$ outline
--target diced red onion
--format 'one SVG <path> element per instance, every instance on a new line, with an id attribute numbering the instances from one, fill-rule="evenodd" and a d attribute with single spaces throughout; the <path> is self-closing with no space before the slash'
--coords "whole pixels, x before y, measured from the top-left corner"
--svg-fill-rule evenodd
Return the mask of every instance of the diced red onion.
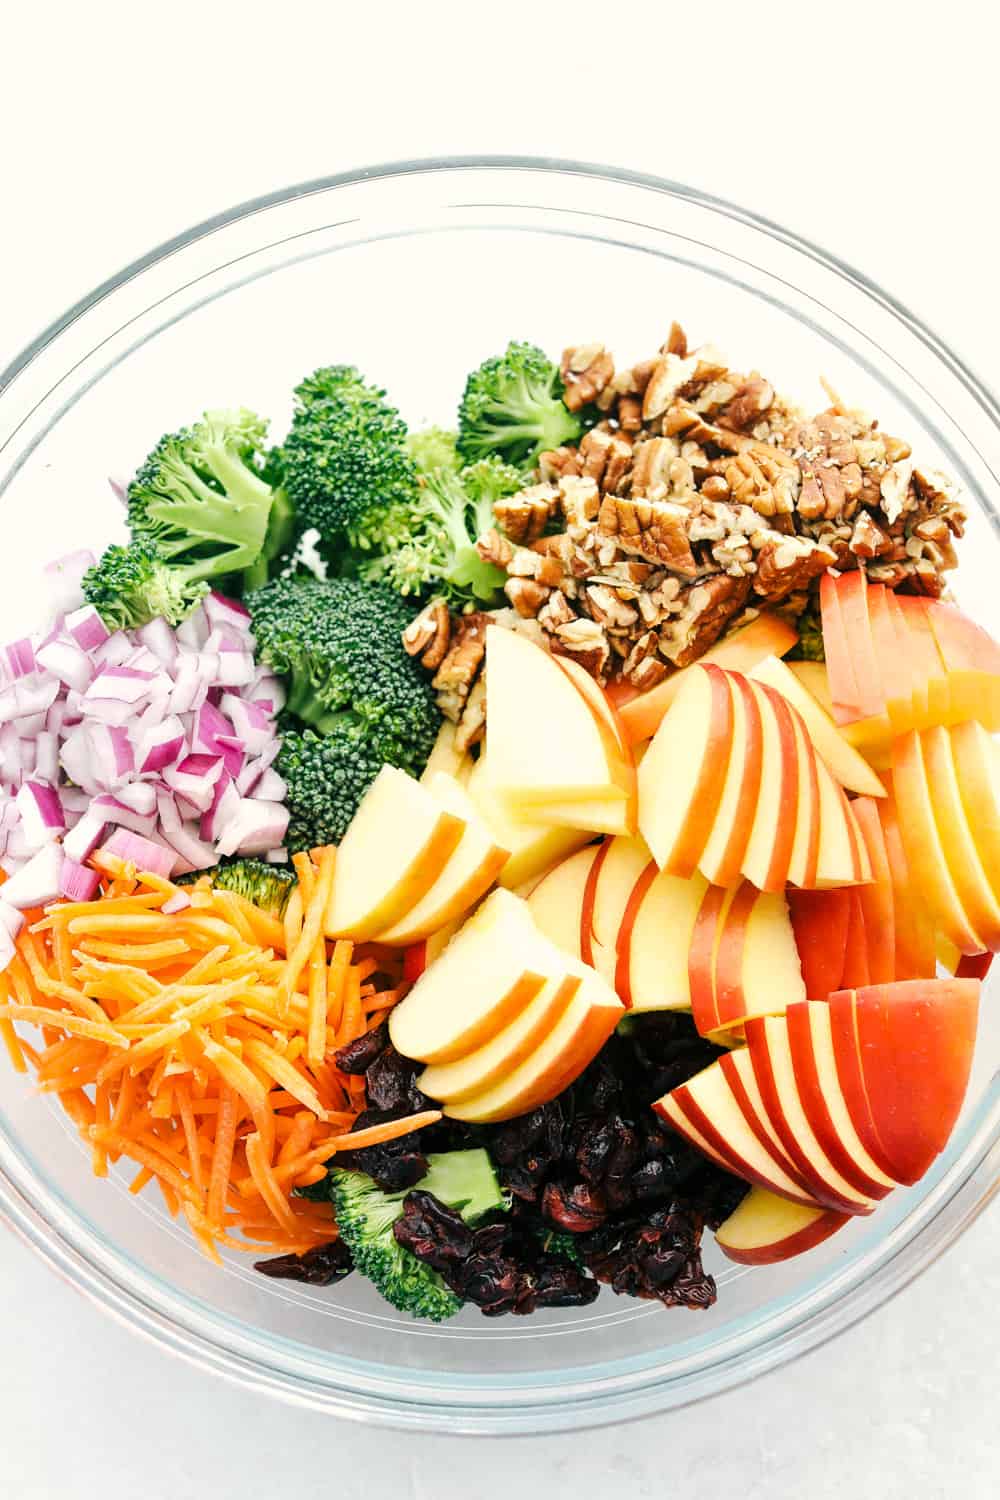
<path id="1" fill-rule="evenodd" d="M 221 756 L 196 754 L 187 756 L 175 765 L 166 767 L 163 773 L 164 782 L 175 792 L 181 794 L 201 813 L 207 811 L 212 802 L 214 785 L 224 770 L 224 764 Z"/>
<path id="2" fill-rule="evenodd" d="M 61 682 L 81 693 L 87 689 L 93 676 L 93 664 L 85 651 L 71 639 L 58 639 L 40 647 L 36 657 L 37 664 L 53 675 Z"/>
<path id="3" fill-rule="evenodd" d="M 235 732 L 234 724 L 211 702 L 206 701 L 197 711 L 195 725 L 194 742 L 204 747 L 207 751 L 216 752 L 217 743 L 220 736 L 232 737 Z"/>
<path id="4" fill-rule="evenodd" d="M 135 773 L 134 755 L 128 732 L 123 726 L 92 723 L 85 726 L 86 730 L 85 742 L 88 746 L 90 759 L 88 768 L 91 782 L 109 792 Z M 74 780 L 79 779 L 69 771 Z M 63 764 L 66 764 L 64 748 Z"/>
<path id="5" fill-rule="evenodd" d="M 44 905 L 59 896 L 61 871 L 64 857 L 62 845 L 51 842 L 35 853 L 20 870 L 6 881 L 2 888 L 3 902 L 19 910 L 25 910 Z"/>
<path id="6" fill-rule="evenodd" d="M 58 792 L 51 786 L 37 780 L 28 780 L 17 793 L 16 804 L 21 820 L 21 826 L 30 848 L 37 849 L 58 838 L 65 829 L 65 818 Z"/>
<path id="7" fill-rule="evenodd" d="M 251 682 L 254 668 L 252 655 L 245 652 L 222 651 L 219 656 L 219 664 L 215 680 L 225 687 L 246 686 Z"/>
<path id="8" fill-rule="evenodd" d="M 66 774 L 77 786 L 90 793 L 97 791 L 89 726 L 81 724 L 71 729 L 63 740 L 60 752 L 60 762 Z M 10 752 L 0 745 L 6 774 L 10 761 Z"/>
<path id="9" fill-rule="evenodd" d="M 287 794 L 287 785 L 283 778 L 271 767 L 265 769 L 256 784 L 253 794 L 255 798 L 265 801 L 283 802 Z"/>
<path id="10" fill-rule="evenodd" d="M 210 628 L 204 609 L 200 608 L 176 627 L 175 634 L 179 643 L 188 649 L 196 652 L 200 650 L 208 636 Z"/>
<path id="11" fill-rule="evenodd" d="M 288 862 L 289 857 L 287 848 L 280 846 L 277 849 L 271 850 L 264 856 L 266 862 L 277 864 L 284 864 Z"/>
<path id="12" fill-rule="evenodd" d="M 87 571 L 95 565 L 96 559 L 93 553 L 88 550 L 80 550 L 68 554 L 46 565 L 44 572 L 53 609 L 60 614 L 76 609 L 83 605 L 84 598 L 81 586 L 82 580 Z"/>
<path id="13" fill-rule="evenodd" d="M 35 739 L 35 770 L 40 779 L 55 784 L 58 779 L 59 764 L 58 759 L 58 740 L 55 734 L 46 729 L 39 732 Z"/>
<path id="14" fill-rule="evenodd" d="M 164 618 L 158 618 L 141 627 L 138 633 L 139 638 L 150 653 L 167 668 L 172 670 L 178 658 L 178 646 L 174 632 Z"/>
<path id="15" fill-rule="evenodd" d="M 230 819 L 217 841 L 217 849 L 220 854 L 229 855 L 238 851 L 247 854 L 267 852 L 281 843 L 287 830 L 289 815 L 287 808 L 273 803 L 260 802 L 250 798 L 244 798 L 236 812 Z"/>
<path id="16" fill-rule="evenodd" d="M 115 795 L 117 800 L 138 813 L 147 815 L 155 813 L 156 803 L 156 791 L 153 785 L 147 782 L 132 782 L 116 789 Z"/>
<path id="17" fill-rule="evenodd" d="M 117 631 L 106 639 L 93 653 L 95 661 L 102 666 L 110 666 L 123 663 L 131 652 L 131 643 L 124 631 Z"/>
<path id="18" fill-rule="evenodd" d="M 159 907 L 162 913 L 168 915 L 174 915 L 191 907 L 191 900 L 186 891 L 179 890 Z"/>
<path id="19" fill-rule="evenodd" d="M 77 644 L 88 652 L 94 652 L 109 639 L 110 634 L 96 609 L 90 605 L 86 605 L 65 616 L 64 628 Z"/>
<path id="20" fill-rule="evenodd" d="M 36 712 L 21 717 L 16 721 L 18 730 L 26 751 L 33 750 L 33 737 L 44 730 L 47 716 L 45 712 Z"/>
<path id="21" fill-rule="evenodd" d="M 63 848 L 67 857 L 79 864 L 84 863 L 102 840 L 107 826 L 103 819 L 96 813 L 87 811 L 63 839 Z"/>
<path id="22" fill-rule="evenodd" d="M 256 704 L 227 692 L 222 698 L 220 706 L 232 724 L 234 733 L 238 736 L 248 756 L 258 755 L 274 737 L 273 719 L 267 712 Z"/>
<path id="23" fill-rule="evenodd" d="M 196 827 L 191 824 L 185 824 L 178 830 L 164 835 L 173 850 L 174 849 L 188 871 L 210 869 L 217 863 L 217 847 L 202 841 L 198 836 Z"/>
<path id="24" fill-rule="evenodd" d="M 157 811 L 160 824 L 165 835 L 169 837 L 172 833 L 181 830 L 183 820 L 178 810 L 175 799 L 167 789 L 161 786 L 157 788 Z"/>
<path id="25" fill-rule="evenodd" d="M 102 847 L 105 852 L 116 856 L 124 861 L 135 865 L 137 869 L 170 878 L 176 864 L 176 858 L 161 845 L 129 831 L 118 829 Z"/>
<path id="26" fill-rule="evenodd" d="M 183 725 L 177 716 L 170 716 L 154 727 L 144 730 L 138 744 L 137 764 L 141 774 L 160 772 L 177 761 L 184 751 L 185 737 Z"/>
<path id="27" fill-rule="evenodd" d="M 156 819 L 155 812 L 144 814 L 135 810 L 110 793 L 106 793 L 94 798 L 92 805 L 93 812 L 107 823 L 143 835 L 149 835 L 155 831 Z"/>
<path id="28" fill-rule="evenodd" d="M 96 896 L 100 881 L 99 873 L 66 857 L 63 861 L 60 877 L 60 893 L 70 901 L 91 901 Z"/>
<path id="29" fill-rule="evenodd" d="M 11 679 L 17 679 L 33 673 L 35 669 L 35 659 L 34 646 L 31 638 L 26 637 L 8 644 L 4 649 L 4 654 L 8 674 Z"/>
<path id="30" fill-rule="evenodd" d="M 124 505 L 127 504 L 130 480 L 117 475 L 108 476 L 108 484 L 116 498 Z"/>
<path id="31" fill-rule="evenodd" d="M 228 822 L 239 810 L 241 800 L 231 776 L 225 771 L 215 784 L 212 803 L 201 818 L 199 831 L 201 839 L 207 842 L 217 841 Z"/>
<path id="32" fill-rule="evenodd" d="M 270 766 L 277 757 L 280 750 L 280 740 L 275 738 L 256 759 L 247 763 L 243 770 L 237 778 L 237 787 L 243 796 L 248 795 L 258 782 L 266 769 Z"/>
<path id="33" fill-rule="evenodd" d="M 258 667 L 248 688 L 246 696 L 255 701 L 267 700 L 275 713 L 286 705 L 287 692 L 283 683 L 268 667 Z"/>
<path id="34" fill-rule="evenodd" d="M 207 685 L 201 674 L 197 657 L 190 654 L 180 656 L 175 674 L 169 707 L 172 714 L 183 714 L 198 707 L 204 702 L 207 695 Z"/>

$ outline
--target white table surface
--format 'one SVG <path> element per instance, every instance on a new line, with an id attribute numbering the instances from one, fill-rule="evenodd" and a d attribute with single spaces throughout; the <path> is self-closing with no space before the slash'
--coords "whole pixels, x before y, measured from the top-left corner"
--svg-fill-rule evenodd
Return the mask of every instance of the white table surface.
<path id="1" fill-rule="evenodd" d="M 458 151 L 573 156 L 660 173 L 736 199 L 806 234 L 865 269 L 947 335 L 994 384 L 997 337 L 996 21 L 968 0 L 932 8 L 881 3 L 726 5 L 633 4 L 620 10 L 508 0 L 503 6 L 436 4 L 356 8 L 305 1 L 150 5 L 98 3 L 8 8 L 2 33 L 3 241 L 0 281 L 0 365 L 70 301 L 151 245 L 218 209 L 281 185 L 380 160 Z M 993 1210 L 921 1281 L 837 1343 L 734 1394 L 669 1417 L 581 1436 L 506 1441 L 433 1440 L 369 1431 L 252 1397 L 169 1359 L 97 1313 L 0 1228 L 0 1320 L 4 1349 L 0 1407 L 0 1494 L 7 1500 L 256 1498 L 318 1494 L 437 1498 L 686 1495 L 698 1500 L 859 1496 L 890 1500 L 983 1500 L 996 1494 L 1000 1446 L 993 1388 L 1000 1347 L 1000 1275 Z"/>

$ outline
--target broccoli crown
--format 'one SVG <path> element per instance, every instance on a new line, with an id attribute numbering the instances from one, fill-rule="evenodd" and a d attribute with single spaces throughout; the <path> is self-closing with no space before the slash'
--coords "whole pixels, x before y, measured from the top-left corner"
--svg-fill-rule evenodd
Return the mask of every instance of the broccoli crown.
<path id="1" fill-rule="evenodd" d="M 418 474 L 442 468 L 457 470 L 461 463 L 457 451 L 457 432 L 433 426 L 424 430 L 409 434 L 407 438 L 407 450 Z"/>
<path id="2" fill-rule="evenodd" d="M 392 1226 L 401 1215 L 408 1189 L 395 1194 L 383 1192 L 365 1173 L 334 1168 L 328 1174 L 328 1185 L 340 1236 L 351 1253 L 355 1268 L 368 1278 L 391 1305 L 414 1316 L 441 1321 L 458 1311 L 462 1303 L 437 1273 L 396 1241 Z M 482 1148 L 428 1156 L 429 1170 L 418 1186 L 460 1214 L 472 1223 L 488 1212 L 507 1207 L 487 1153 Z"/>
<path id="3" fill-rule="evenodd" d="M 795 622 L 799 633 L 799 640 L 789 653 L 789 659 L 823 662 L 825 658 L 824 642 L 821 623 L 818 610 L 812 603 Z"/>
<path id="4" fill-rule="evenodd" d="M 300 730 L 283 723 L 282 745 L 276 765 L 287 786 L 286 801 L 290 817 L 284 845 L 293 853 L 341 841 L 362 799 L 384 763 L 384 757 L 377 752 L 360 727 L 345 723 L 334 727 L 330 734 L 320 735 L 309 729 Z"/>
<path id="5" fill-rule="evenodd" d="M 384 390 L 366 384 L 359 372 L 351 366 L 330 366 L 317 370 L 296 388 L 296 408 L 281 458 L 285 485 L 295 510 L 300 534 L 313 529 L 319 532 L 321 554 L 335 553 L 346 544 L 365 550 L 390 544 L 400 536 L 400 508 L 409 504 L 416 482 L 414 466 L 406 447 L 407 429 L 398 412 L 387 402 Z"/>
<path id="6" fill-rule="evenodd" d="M 507 577 L 504 570 L 481 559 L 474 543 L 494 525 L 493 507 L 496 500 L 523 488 L 519 471 L 493 456 L 456 471 L 439 467 L 421 475 L 407 523 L 408 540 L 385 555 L 371 561 L 361 570 L 366 578 L 384 581 L 405 596 L 432 589 L 457 606 L 494 602 Z"/>
<path id="7" fill-rule="evenodd" d="M 557 368 L 539 348 L 529 343 L 512 341 L 503 355 L 490 358 L 469 375 L 459 409 L 458 451 L 470 462 L 496 452 L 515 465 L 528 466 L 542 452 L 579 439 L 584 423 L 567 409 L 561 398 L 563 388 Z"/>
<path id="8" fill-rule="evenodd" d="M 263 911 L 278 917 L 282 916 L 291 891 L 296 883 L 296 877 L 293 871 L 285 867 L 254 859 L 238 859 L 220 865 L 209 871 L 193 871 L 186 877 L 178 877 L 178 883 L 192 883 L 207 876 L 212 886 L 241 895 Z"/>
<path id="9" fill-rule="evenodd" d="M 97 563 L 87 571 L 82 581 L 84 598 L 96 608 L 109 629 L 136 629 L 158 617 L 164 617 L 172 627 L 179 624 L 197 605 L 209 590 L 209 584 L 190 579 L 187 568 L 170 566 L 161 559 L 154 544 L 146 538 L 140 538 L 125 546 L 114 544 L 107 548 Z"/>
<path id="10" fill-rule="evenodd" d="M 217 579 L 253 567 L 265 547 L 274 497 L 271 487 L 260 474 L 267 424 L 247 409 L 207 412 L 194 427 L 163 437 L 136 475 L 128 491 L 128 522 L 134 538 L 148 541 L 167 565 L 182 570 L 186 584 Z"/>
<path id="11" fill-rule="evenodd" d="M 247 595 L 259 657 L 289 679 L 288 712 L 325 735 L 352 726 L 363 732 L 369 753 L 407 769 L 424 765 L 440 723 L 431 687 L 420 667 L 404 650 L 400 635 L 413 616 L 410 607 L 389 589 L 351 579 L 320 579 L 301 576 L 277 579 Z"/>

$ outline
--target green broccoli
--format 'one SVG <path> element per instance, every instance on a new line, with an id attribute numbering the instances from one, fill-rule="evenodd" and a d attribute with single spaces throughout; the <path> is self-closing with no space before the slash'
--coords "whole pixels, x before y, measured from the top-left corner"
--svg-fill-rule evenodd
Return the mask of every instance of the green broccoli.
<path id="1" fill-rule="evenodd" d="M 282 746 L 275 766 L 288 787 L 286 802 L 290 816 L 284 844 L 293 853 L 341 841 L 363 797 L 384 763 L 384 759 L 359 726 L 347 724 L 335 726 L 329 734 L 320 735 L 309 729 L 300 729 L 282 721 Z"/>
<path id="2" fill-rule="evenodd" d="M 297 406 L 281 455 L 285 484 L 295 511 L 299 536 L 314 529 L 319 535 L 319 555 L 335 557 L 346 546 L 365 550 L 391 545 L 402 536 L 402 520 L 416 485 L 416 471 L 407 449 L 407 426 L 379 388 L 367 384 L 355 367 L 331 366 L 317 370 L 296 388 Z"/>
<path id="3" fill-rule="evenodd" d="M 110 630 L 135 629 L 158 617 L 164 617 L 172 627 L 179 624 L 196 606 L 209 590 L 207 582 L 190 579 L 187 569 L 170 565 L 161 559 L 155 546 L 148 539 L 140 538 L 127 545 L 110 544 L 96 564 L 87 571 L 82 581 L 82 589 L 85 599 L 96 608 Z"/>
<path id="4" fill-rule="evenodd" d="M 282 917 L 291 891 L 297 882 L 294 872 L 287 867 L 249 858 L 241 858 L 220 865 L 208 871 L 195 871 L 176 877 L 177 884 L 191 884 L 207 875 L 212 886 L 239 894 L 264 911 L 277 917 Z"/>
<path id="5" fill-rule="evenodd" d="M 584 1265 L 578 1235 L 566 1231 L 550 1229 L 540 1225 L 534 1231 L 545 1253 L 571 1261 L 575 1265 L 580 1266 Z"/>
<path id="6" fill-rule="evenodd" d="M 488 359 L 469 375 L 459 409 L 458 450 L 468 463 L 495 453 L 521 468 L 531 465 L 540 453 L 580 438 L 584 425 L 580 418 L 569 411 L 561 399 L 562 387 L 558 369 L 538 347 L 527 343 L 512 341 L 503 355 Z"/>
<path id="7" fill-rule="evenodd" d="M 810 604 L 794 623 L 799 633 L 799 640 L 788 654 L 788 660 L 800 660 L 825 662 L 825 652 L 821 621 L 818 609 L 815 604 Z"/>
<path id="8" fill-rule="evenodd" d="M 494 525 L 494 501 L 524 487 L 520 472 L 494 456 L 463 468 L 460 472 L 440 467 L 423 474 L 407 519 L 408 541 L 362 567 L 362 577 L 383 581 L 405 596 L 430 590 L 444 597 L 454 606 L 493 604 L 506 579 L 506 571 L 481 559 L 474 543 Z"/>
<path id="9" fill-rule="evenodd" d="M 457 449 L 457 432 L 433 426 L 424 430 L 408 434 L 407 447 L 410 457 L 418 472 L 424 474 L 436 469 L 446 469 L 457 471 L 460 465 Z"/>
<path id="10" fill-rule="evenodd" d="M 387 1194 L 364 1173 L 334 1168 L 328 1174 L 329 1193 L 341 1238 L 350 1251 L 356 1270 L 369 1279 L 392 1307 L 438 1323 L 460 1310 L 461 1302 L 438 1274 L 396 1241 L 392 1226 L 401 1215 L 408 1190 Z M 459 1211 L 468 1222 L 475 1222 L 488 1212 L 507 1208 L 488 1155 L 482 1148 L 428 1156 L 429 1170 L 416 1188 L 434 1195 L 442 1204 Z"/>
<path id="11" fill-rule="evenodd" d="M 272 528 L 273 488 L 260 474 L 267 424 L 247 409 L 208 412 L 192 427 L 163 438 L 142 466 L 128 489 L 128 523 L 134 538 L 149 542 L 167 566 L 181 571 L 185 583 L 208 582 L 246 571 L 258 562 Z"/>

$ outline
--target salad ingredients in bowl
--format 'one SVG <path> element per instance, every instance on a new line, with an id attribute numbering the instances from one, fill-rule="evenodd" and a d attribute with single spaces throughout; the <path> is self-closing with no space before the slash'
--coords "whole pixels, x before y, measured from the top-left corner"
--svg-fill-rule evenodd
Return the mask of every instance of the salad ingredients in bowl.
<path id="1" fill-rule="evenodd" d="M 710 1308 L 718 1290 L 701 1257 L 706 1229 L 732 1261 L 766 1265 L 804 1254 L 928 1173 L 955 1129 L 974 1062 L 980 982 L 1000 944 L 1000 648 L 947 594 L 966 517 L 952 485 L 831 391 L 824 411 L 807 417 L 756 371 L 744 374 L 673 326 L 655 356 L 621 369 L 602 344 L 569 347 L 558 361 L 519 341 L 468 375 L 454 426 L 410 432 L 384 390 L 347 364 L 320 368 L 298 386 L 286 440 L 269 447 L 266 424 L 248 410 L 218 411 L 160 441 L 123 494 L 130 540 L 53 563 L 51 621 L 4 648 L 0 704 L 0 1028 L 13 1065 L 63 1106 L 100 1177 L 132 1165 L 131 1192 L 154 1186 L 212 1261 L 230 1249 L 266 1253 L 256 1270 L 320 1287 L 361 1275 L 398 1311 L 437 1323 L 471 1303 L 489 1317 L 592 1304 L 602 1286 L 667 1307 Z"/>

